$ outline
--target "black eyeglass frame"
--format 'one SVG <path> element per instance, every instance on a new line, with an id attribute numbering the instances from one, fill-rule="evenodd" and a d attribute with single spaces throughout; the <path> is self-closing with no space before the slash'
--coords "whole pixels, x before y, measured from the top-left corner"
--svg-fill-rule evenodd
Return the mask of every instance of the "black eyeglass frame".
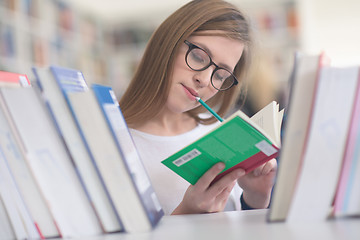
<path id="1" fill-rule="evenodd" d="M 229 89 L 235 85 L 239 84 L 238 83 L 238 81 L 234 74 L 226 68 L 220 67 L 214 62 L 213 61 L 209 54 L 205 50 L 198 46 L 186 40 L 184 40 L 184 43 L 189 47 L 186 53 L 185 57 L 185 61 L 188 67 L 193 70 L 196 71 L 203 71 L 212 65 L 216 66 L 212 73 L 210 81 L 213 87 L 219 91 L 224 91 Z M 210 61 L 208 65 L 200 69 L 195 69 L 190 66 L 187 59 L 189 54 L 193 49 L 199 49 L 206 53 L 209 58 Z M 212 78 L 216 71 L 220 69 L 222 69 L 230 73 L 234 80 L 234 82 L 228 87 L 224 89 L 220 89 L 214 86 Z"/>

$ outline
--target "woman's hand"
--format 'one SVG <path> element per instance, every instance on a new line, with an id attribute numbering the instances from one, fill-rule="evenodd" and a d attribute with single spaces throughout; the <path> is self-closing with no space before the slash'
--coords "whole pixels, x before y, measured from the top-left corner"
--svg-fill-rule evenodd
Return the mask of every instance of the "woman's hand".
<path id="1" fill-rule="evenodd" d="M 199 179 L 195 185 L 190 185 L 186 192 L 182 201 L 172 214 L 184 214 L 203 213 L 218 212 L 224 209 L 232 189 L 236 183 L 237 179 L 241 178 L 246 172 L 242 169 L 237 169 L 224 176 L 217 181 L 215 183 L 211 184 L 215 177 L 224 169 L 225 165 L 224 163 L 217 163 L 212 167 Z"/>
<path id="2" fill-rule="evenodd" d="M 243 189 L 243 196 L 245 203 L 253 208 L 268 208 L 270 201 L 272 188 L 274 184 L 274 180 L 276 175 L 277 163 L 276 159 L 272 159 L 244 176 L 239 178 L 238 181 L 239 186 Z"/>

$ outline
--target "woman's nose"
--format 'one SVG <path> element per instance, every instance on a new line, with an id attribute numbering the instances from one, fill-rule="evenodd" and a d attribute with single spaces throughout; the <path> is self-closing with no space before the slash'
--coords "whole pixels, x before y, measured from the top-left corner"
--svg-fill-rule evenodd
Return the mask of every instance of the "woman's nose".
<path id="1" fill-rule="evenodd" d="M 214 70 L 214 66 L 211 66 L 206 69 L 202 71 L 197 72 L 195 78 L 196 76 L 196 81 L 197 81 L 200 87 L 206 87 L 210 85 L 211 84 L 211 80 L 212 74 Z"/>

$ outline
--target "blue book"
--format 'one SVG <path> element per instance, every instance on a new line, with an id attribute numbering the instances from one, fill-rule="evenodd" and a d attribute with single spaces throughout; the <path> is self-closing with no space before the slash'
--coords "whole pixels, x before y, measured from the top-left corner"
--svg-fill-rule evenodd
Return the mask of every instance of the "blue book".
<path id="1" fill-rule="evenodd" d="M 92 89 L 103 113 L 116 143 L 121 153 L 123 159 L 132 179 L 133 184 L 138 194 L 142 206 L 137 207 L 142 207 L 148 218 L 150 224 L 154 227 L 159 221 L 164 214 L 152 186 L 149 178 L 138 153 L 122 113 L 115 95 L 111 87 L 96 84 L 92 84 Z"/>

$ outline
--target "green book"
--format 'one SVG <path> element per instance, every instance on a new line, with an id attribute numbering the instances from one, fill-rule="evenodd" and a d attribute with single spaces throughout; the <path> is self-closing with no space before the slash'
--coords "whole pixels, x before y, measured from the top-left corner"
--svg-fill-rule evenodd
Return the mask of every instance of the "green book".
<path id="1" fill-rule="evenodd" d="M 282 120 L 283 110 L 279 112 L 279 105 L 273 101 L 257 113 L 251 118 L 242 112 L 238 111 L 232 115 L 217 127 L 204 136 L 162 161 L 163 164 L 192 184 L 195 184 L 200 177 L 211 167 L 218 162 L 225 162 L 225 169 L 216 177 L 215 181 L 227 173 L 237 168 L 243 168 L 247 173 L 269 160 L 277 157 L 280 147 L 280 131 Z"/>

